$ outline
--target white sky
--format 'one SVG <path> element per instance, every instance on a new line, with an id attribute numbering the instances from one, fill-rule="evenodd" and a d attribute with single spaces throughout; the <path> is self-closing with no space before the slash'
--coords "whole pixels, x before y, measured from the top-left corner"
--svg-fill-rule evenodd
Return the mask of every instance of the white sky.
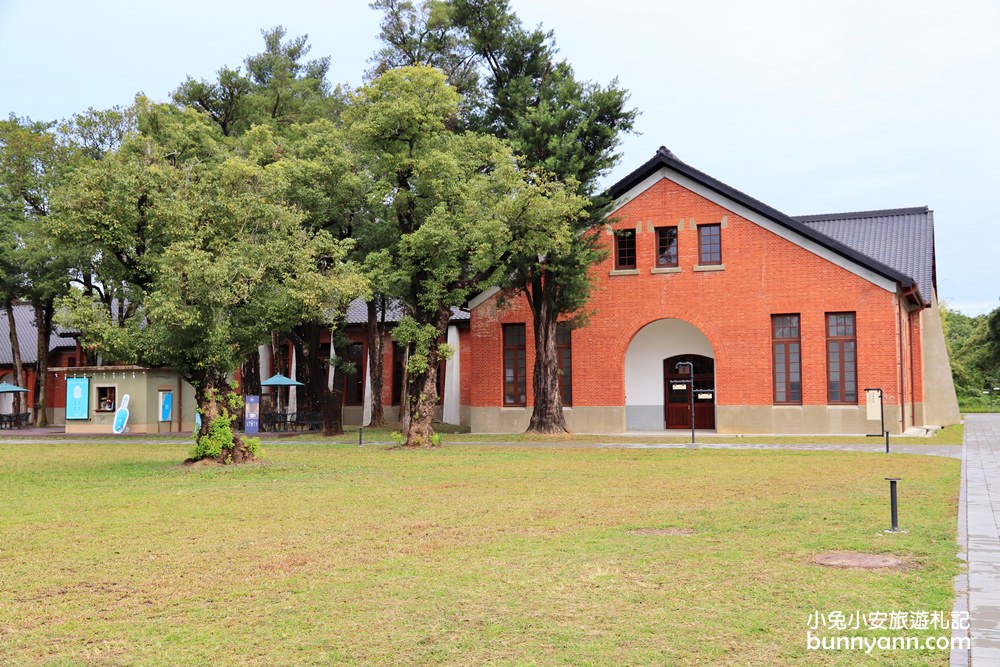
<path id="1" fill-rule="evenodd" d="M 939 297 L 968 315 L 1000 307 L 1000 230 L 988 199 L 1000 193 L 1000 38 L 1000 4 L 993 0 L 838 0 L 822 3 L 793 0 L 510 0 L 524 23 L 553 29 L 562 54 L 582 78 L 605 83 L 615 76 L 631 94 L 631 103 L 641 111 L 637 134 L 625 138 L 622 163 L 607 179 L 608 185 L 649 159 L 660 145 L 668 146 L 681 160 L 790 215 L 838 212 L 927 205 L 935 211 Z M 211 79 L 221 65 L 239 66 L 245 56 L 262 50 L 260 30 L 282 24 L 292 36 L 308 33 L 313 57 L 332 56 L 331 81 L 358 85 L 376 47 L 379 16 L 362 0 L 174 0 L 167 2 L 121 0 L 0 0 L 0 112 L 42 120 L 62 119 L 82 110 L 129 104 L 137 91 L 162 101 L 188 76 Z"/>

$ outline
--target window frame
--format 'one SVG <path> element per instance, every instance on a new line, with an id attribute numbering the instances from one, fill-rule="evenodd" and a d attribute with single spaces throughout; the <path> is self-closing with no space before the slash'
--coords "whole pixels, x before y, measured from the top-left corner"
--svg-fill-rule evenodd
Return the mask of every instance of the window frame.
<path id="1" fill-rule="evenodd" d="M 800 314 L 792 313 L 771 315 L 772 381 L 772 400 L 775 405 L 802 405 L 802 367 L 801 322 Z M 797 366 L 798 374 L 798 394 L 795 398 L 795 384 L 792 379 L 792 366 Z M 779 398 L 779 389 L 783 390 L 784 396 Z M 783 376 L 783 380 L 779 378 L 779 371 Z"/>
<path id="2" fill-rule="evenodd" d="M 857 325 L 855 312 L 844 311 L 827 313 L 825 317 L 827 384 L 826 384 L 828 404 L 857 405 L 859 400 L 857 373 Z M 847 346 L 852 348 L 853 359 L 849 361 L 852 367 L 849 378 L 847 368 Z M 847 390 L 848 378 L 853 385 L 854 399 L 849 399 Z M 831 362 L 834 349 L 837 353 L 837 369 Z M 834 372 L 839 376 L 835 379 L 838 385 L 837 390 L 833 390 Z M 836 318 L 845 318 L 843 322 L 838 322 Z"/>
<path id="3" fill-rule="evenodd" d="M 556 349 L 560 397 L 563 407 L 571 407 L 573 399 L 572 384 L 572 330 L 567 323 L 561 322 L 556 325 Z"/>
<path id="4" fill-rule="evenodd" d="M 699 266 L 714 266 L 722 264 L 721 231 L 722 227 L 721 223 L 711 223 L 697 226 L 698 236 L 698 262 Z"/>
<path id="5" fill-rule="evenodd" d="M 365 392 L 366 348 L 365 342 L 353 341 L 347 345 L 346 360 L 355 364 L 355 369 L 353 373 L 344 372 L 343 406 L 364 406 Z M 360 349 L 360 353 L 354 358 L 353 349 Z M 357 396 L 352 395 L 352 384 Z"/>
<path id="6" fill-rule="evenodd" d="M 502 398 L 504 407 L 526 407 L 527 402 L 526 381 L 526 325 L 522 323 L 510 323 L 502 325 Z M 513 391 L 508 392 L 509 385 Z M 512 360 L 509 355 L 514 355 Z"/>
<path id="7" fill-rule="evenodd" d="M 637 267 L 637 234 L 635 229 L 624 229 L 614 231 L 614 266 L 615 270 L 635 270 Z M 622 259 L 629 259 L 629 255 L 631 259 L 631 263 L 623 262 Z M 629 243 L 622 243 L 627 239 Z"/>
<path id="8" fill-rule="evenodd" d="M 95 395 L 94 412 L 109 413 L 115 412 L 118 406 L 118 387 L 115 383 L 111 385 L 95 385 Z M 109 407 L 102 407 L 102 390 L 106 392 L 110 390 L 112 399 Z"/>
<path id="9" fill-rule="evenodd" d="M 679 243 L 678 228 L 675 224 L 674 226 L 655 227 L 655 236 L 656 240 L 654 264 L 656 268 L 674 268 L 679 266 Z M 670 238 L 672 233 L 672 261 L 662 261 L 666 253 L 664 247 L 664 240 Z"/>

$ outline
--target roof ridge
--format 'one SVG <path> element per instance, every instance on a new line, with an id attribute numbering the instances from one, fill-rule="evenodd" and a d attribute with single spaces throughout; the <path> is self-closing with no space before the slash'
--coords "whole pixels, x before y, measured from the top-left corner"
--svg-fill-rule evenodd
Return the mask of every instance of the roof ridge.
<path id="1" fill-rule="evenodd" d="M 898 216 L 931 213 L 927 205 L 914 207 L 847 212 L 792 216 L 795 220 L 803 223 L 863 218 L 882 217 Z"/>

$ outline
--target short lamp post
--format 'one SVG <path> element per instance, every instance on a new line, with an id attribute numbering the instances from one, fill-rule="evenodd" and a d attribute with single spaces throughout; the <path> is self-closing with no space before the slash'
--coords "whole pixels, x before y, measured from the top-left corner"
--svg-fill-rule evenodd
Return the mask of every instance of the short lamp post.
<path id="1" fill-rule="evenodd" d="M 691 444 L 695 445 L 695 423 L 694 400 L 694 372 L 693 363 L 688 361 L 680 361 L 675 366 L 678 372 L 681 372 L 681 366 L 687 366 L 689 377 L 688 383 L 690 406 L 691 438 Z"/>

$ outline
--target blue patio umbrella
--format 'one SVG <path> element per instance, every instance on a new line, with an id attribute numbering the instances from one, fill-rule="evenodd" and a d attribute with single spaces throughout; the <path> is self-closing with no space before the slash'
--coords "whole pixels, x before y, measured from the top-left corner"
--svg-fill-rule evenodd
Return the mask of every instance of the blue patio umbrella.
<path id="1" fill-rule="evenodd" d="M 261 386 L 304 386 L 304 384 L 295 380 L 289 378 L 281 374 L 277 374 L 261 382 Z"/>
<path id="2" fill-rule="evenodd" d="M 0 382 L 0 393 L 9 393 L 28 392 L 28 390 L 24 388 L 5 382 Z"/>

